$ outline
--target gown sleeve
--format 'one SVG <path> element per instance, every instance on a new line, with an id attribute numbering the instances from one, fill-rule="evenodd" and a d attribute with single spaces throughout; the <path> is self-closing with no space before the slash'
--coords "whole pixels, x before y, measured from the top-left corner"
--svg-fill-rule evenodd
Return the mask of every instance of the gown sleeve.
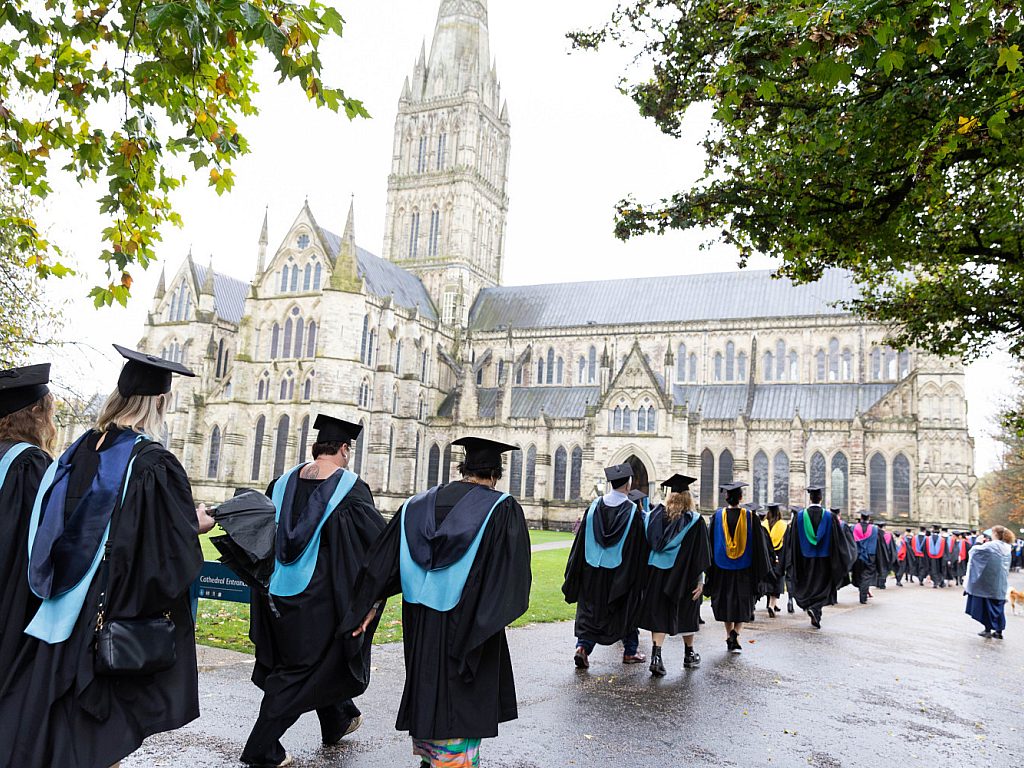
<path id="1" fill-rule="evenodd" d="M 194 502 L 188 479 L 178 460 L 165 449 L 155 447 L 138 454 L 122 507 L 115 512 L 111 528 L 108 611 L 111 617 L 151 617 L 169 609 L 174 601 L 185 593 L 200 572 L 203 562 Z"/>
<path id="2" fill-rule="evenodd" d="M 367 561 L 369 552 L 385 530 L 387 523 L 374 505 L 374 500 L 368 487 L 362 480 L 358 480 L 339 507 L 338 519 L 343 532 L 340 538 L 343 549 L 343 556 L 338 559 L 336 576 L 342 584 L 351 585 L 357 583 L 363 563 Z"/>
<path id="3" fill-rule="evenodd" d="M 524 513 L 518 501 L 509 497 L 500 505 L 488 527 L 489 546 L 481 548 L 477 555 L 477 562 L 482 562 L 477 584 L 466 583 L 463 600 L 458 609 L 464 617 L 472 617 L 471 621 L 460 621 L 456 629 L 451 651 L 458 663 L 458 672 L 467 683 L 475 677 L 480 657 L 480 651 L 485 642 L 503 630 L 528 610 L 532 580 L 530 540 Z"/>
<path id="4" fill-rule="evenodd" d="M 341 625 L 339 633 L 350 633 L 360 625 L 372 606 L 379 600 L 399 594 L 401 590 L 400 559 L 401 525 L 402 516 L 396 513 L 367 552 L 353 590 L 352 604 Z"/>
<path id="5" fill-rule="evenodd" d="M 584 513 L 574 539 L 566 565 L 562 590 L 566 604 L 577 603 L 581 584 L 583 565 L 585 561 L 585 536 L 588 511 Z"/>

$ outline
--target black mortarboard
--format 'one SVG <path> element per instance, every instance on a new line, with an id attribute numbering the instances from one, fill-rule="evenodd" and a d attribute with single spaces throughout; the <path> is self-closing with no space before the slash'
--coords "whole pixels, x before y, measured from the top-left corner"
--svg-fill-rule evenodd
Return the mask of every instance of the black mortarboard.
<path id="1" fill-rule="evenodd" d="M 831 507 L 829 511 L 834 514 L 841 514 L 841 509 L 838 507 Z"/>
<path id="2" fill-rule="evenodd" d="M 767 510 L 770 512 L 780 512 L 780 505 L 777 503 L 772 503 L 767 505 Z"/>
<path id="3" fill-rule="evenodd" d="M 114 343 L 114 347 L 127 361 L 121 371 L 117 386 L 119 393 L 125 398 L 135 395 L 152 396 L 169 393 L 173 374 L 191 377 L 196 375 L 182 364 L 153 355 L 126 348 Z"/>
<path id="4" fill-rule="evenodd" d="M 670 489 L 673 492 L 679 493 L 688 490 L 690 485 L 698 479 L 677 473 L 668 479 L 661 483 L 661 487 Z"/>
<path id="5" fill-rule="evenodd" d="M 906 528 L 905 531 L 905 533 L 911 533 L 913 532 L 911 528 Z"/>
<path id="6" fill-rule="evenodd" d="M 643 501 L 647 496 L 644 492 L 638 489 L 633 489 L 627 494 L 627 498 L 632 502 L 639 503 Z"/>
<path id="7" fill-rule="evenodd" d="M 49 381 L 50 363 L 40 364 L 0 371 L 0 418 L 16 412 L 36 402 L 44 397 L 49 393 L 49 389 L 46 385 Z"/>
<path id="8" fill-rule="evenodd" d="M 932 526 L 932 531 L 935 532 L 941 532 L 941 529 L 940 525 L 936 524 Z"/>
<path id="9" fill-rule="evenodd" d="M 789 508 L 792 514 L 797 514 L 803 511 L 803 507 L 794 506 L 790 506 Z"/>
<path id="10" fill-rule="evenodd" d="M 462 437 L 451 444 L 465 448 L 465 457 L 463 463 L 465 470 L 471 472 L 481 470 L 500 470 L 502 466 L 502 454 L 510 451 L 519 450 L 518 446 L 510 445 L 484 438 L 474 437 Z"/>
<path id="11" fill-rule="evenodd" d="M 806 488 L 806 491 L 811 492 L 820 492 L 824 490 L 823 487 L 816 485 L 811 485 Z"/>
<path id="12" fill-rule="evenodd" d="M 950 530 L 946 527 L 942 527 L 941 530 L 941 532 L 947 532 Z"/>
<path id="13" fill-rule="evenodd" d="M 723 492 L 728 492 L 738 490 L 745 487 L 749 487 L 747 483 L 739 482 L 734 482 L 726 484 L 720 486 L 720 490 Z"/>
<path id="14" fill-rule="evenodd" d="M 318 414 L 312 428 L 317 431 L 315 442 L 320 443 L 350 443 L 358 438 L 363 428 L 361 425 L 350 422 L 323 414 Z"/>
<path id="15" fill-rule="evenodd" d="M 858 514 L 862 518 L 869 518 L 873 517 L 873 516 L 870 510 L 860 510 Z"/>
<path id="16" fill-rule="evenodd" d="M 605 478 L 614 486 L 621 485 L 624 481 L 633 477 L 633 470 L 630 464 L 624 463 L 604 468 Z"/>
<path id="17" fill-rule="evenodd" d="M 885 528 L 888 524 L 884 521 L 877 521 L 876 525 L 880 528 Z"/>

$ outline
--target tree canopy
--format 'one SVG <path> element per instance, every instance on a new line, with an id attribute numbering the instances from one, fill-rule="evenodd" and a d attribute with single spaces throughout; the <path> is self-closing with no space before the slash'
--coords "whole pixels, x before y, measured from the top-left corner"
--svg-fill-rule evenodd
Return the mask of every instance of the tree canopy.
<path id="1" fill-rule="evenodd" d="M 14 186 L 42 199 L 51 192 L 53 175 L 66 171 L 81 181 L 97 181 L 101 193 L 96 211 L 104 223 L 102 258 L 111 281 L 92 290 L 95 305 L 128 302 L 134 265 L 145 268 L 154 257 L 162 226 L 182 223 L 171 205 L 171 193 L 185 181 L 179 156 L 204 174 L 219 194 L 231 189 L 234 179 L 230 164 L 249 148 L 237 125 L 240 117 L 256 114 L 253 95 L 259 88 L 253 65 L 261 51 L 273 57 L 280 80 L 294 83 L 317 105 L 344 112 L 350 119 L 367 114 L 363 104 L 321 81 L 320 43 L 342 33 L 343 19 L 336 9 L 315 0 L 124 0 L 5 0 L 0 6 L 0 168 Z M 25 264 L 42 276 L 67 274 L 57 247 L 46 241 L 33 217 L 0 214 L 0 229 L 12 235 Z"/>
<path id="2" fill-rule="evenodd" d="M 706 173 L 694 187 L 652 204 L 628 198 L 619 203 L 615 230 L 618 237 L 696 227 L 710 228 L 739 250 L 742 265 L 755 252 L 780 259 L 778 274 L 800 282 L 814 281 L 832 266 L 851 270 L 863 292 L 850 308 L 891 328 L 893 343 L 972 358 L 1003 339 L 1017 357 L 1024 356 L 1024 39 L 1019 2 L 1006 0 L 832 0 L 823 3 L 798 0 L 642 0 L 621 5 L 606 27 L 569 35 L 581 49 L 616 43 L 634 49 L 645 74 L 621 84 L 643 113 L 670 135 L 679 136 L 684 114 L 692 104 L 711 102 L 715 121 L 703 140 Z"/>

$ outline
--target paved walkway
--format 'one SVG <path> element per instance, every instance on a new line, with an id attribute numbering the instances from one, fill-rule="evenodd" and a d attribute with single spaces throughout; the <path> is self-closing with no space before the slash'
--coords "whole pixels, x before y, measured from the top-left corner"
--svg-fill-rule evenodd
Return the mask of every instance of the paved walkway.
<path id="1" fill-rule="evenodd" d="M 531 552 L 538 552 L 554 550 L 567 549 L 571 548 L 573 541 L 571 538 L 570 540 L 560 541 L 555 541 L 538 544 L 531 546 Z"/>
<path id="2" fill-rule="evenodd" d="M 1024 617 L 1009 616 L 1006 641 L 984 640 L 975 635 L 979 627 L 964 614 L 960 590 L 891 586 L 862 608 L 851 588 L 841 592 L 841 606 L 825 610 L 823 631 L 814 631 L 802 613 L 769 620 L 760 609 L 757 622 L 744 631 L 742 656 L 727 655 L 722 631 L 705 603 L 706 625 L 696 640 L 704 662 L 698 670 L 682 671 L 682 641 L 669 640 L 665 653 L 669 676 L 654 681 L 644 666 L 622 666 L 618 648 L 598 648 L 589 672 L 576 672 L 571 661 L 573 642 L 571 622 L 528 627 L 509 632 L 520 706 L 520 719 L 502 726 L 499 738 L 483 742 L 483 768 L 638 767 L 685 765 L 689 768 L 768 766 L 832 768 L 934 768 L 954 765 L 973 768 L 1020 768 L 1024 763 L 1024 721 L 1021 717 L 1024 670 Z M 176 733 L 157 735 L 123 765 L 127 768 L 158 766 L 233 767 L 259 707 L 259 692 L 249 681 L 251 659 L 241 654 L 204 650 L 200 683 L 203 718 Z M 296 759 L 296 767 L 414 768 L 407 738 L 392 729 L 405 677 L 400 644 L 375 648 L 372 686 L 359 701 L 367 721 L 346 743 L 329 751 L 320 747 L 316 716 L 305 715 L 283 740 Z M 1021 589 L 1024 578 L 1014 573 L 1011 583 Z"/>

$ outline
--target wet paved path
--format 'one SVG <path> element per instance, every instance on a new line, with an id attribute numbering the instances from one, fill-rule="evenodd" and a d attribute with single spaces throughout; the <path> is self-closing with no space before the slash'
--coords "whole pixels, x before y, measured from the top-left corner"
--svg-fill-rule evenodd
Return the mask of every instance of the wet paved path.
<path id="1" fill-rule="evenodd" d="M 965 615 L 959 589 L 897 588 L 891 585 L 866 607 L 857 606 L 853 589 L 843 590 L 840 605 L 825 612 L 823 631 L 814 631 L 801 613 L 768 620 L 760 609 L 757 622 L 744 632 L 742 656 L 727 655 L 720 627 L 705 604 L 706 625 L 696 641 L 704 661 L 700 669 L 682 672 L 682 641 L 670 639 L 665 652 L 669 675 L 660 681 L 651 679 L 645 665 L 622 667 L 617 648 L 598 648 L 588 672 L 577 672 L 572 666 L 572 625 L 567 623 L 528 627 L 509 633 L 520 701 L 520 720 L 502 726 L 500 738 L 484 741 L 481 765 L 490 768 L 610 767 L 813 766 L 820 768 L 958 766 L 984 768 L 1019 768 L 1024 762 L 1024 619 L 1009 615 L 1006 641 L 984 640 L 975 635 L 979 627 Z M 123 766 L 233 766 L 259 706 L 259 691 L 247 681 L 252 665 L 239 653 L 205 651 L 200 682 L 203 718 L 178 732 L 154 737 Z M 400 645 L 375 649 L 373 682 L 359 702 L 367 721 L 349 742 L 330 750 L 321 749 L 315 715 L 305 715 L 283 739 L 299 768 L 326 766 L 415 768 L 407 737 L 392 730 L 404 676 Z M 1024 576 L 1014 573 L 1010 584 L 1024 588 Z"/>
<path id="2" fill-rule="evenodd" d="M 548 542 L 531 546 L 531 552 L 539 552 L 552 550 L 571 549 L 574 540 L 570 539 L 569 540 Z"/>

